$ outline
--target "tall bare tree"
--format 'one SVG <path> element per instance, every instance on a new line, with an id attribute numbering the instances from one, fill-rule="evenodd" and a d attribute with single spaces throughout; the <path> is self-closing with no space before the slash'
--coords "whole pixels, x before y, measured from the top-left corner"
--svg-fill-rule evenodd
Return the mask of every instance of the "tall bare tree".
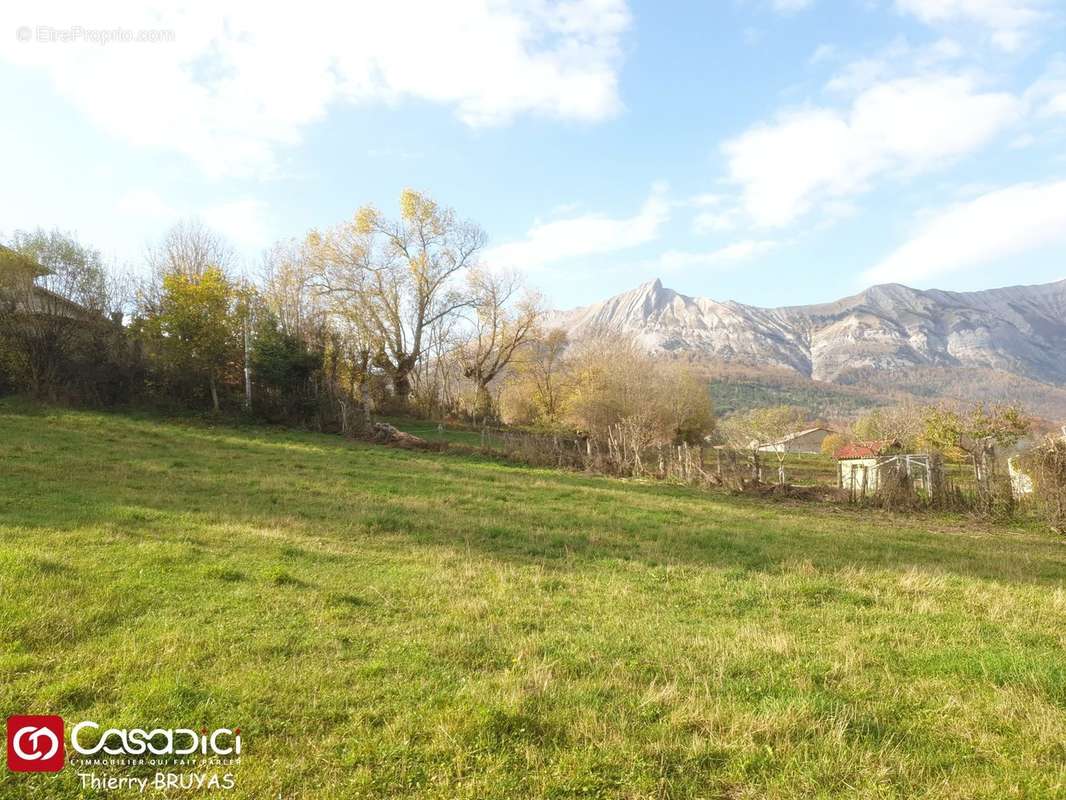
<path id="1" fill-rule="evenodd" d="M 469 333 L 458 351 L 464 377 L 474 383 L 475 397 L 473 410 L 475 417 L 484 419 L 493 415 L 493 404 L 489 386 L 513 360 L 518 352 L 535 337 L 537 322 L 542 313 L 540 297 L 526 290 L 519 275 L 512 272 L 495 272 L 484 269 L 473 269 L 468 274 L 469 308 Z"/>
<path id="2" fill-rule="evenodd" d="M 400 218 L 389 219 L 372 206 L 362 207 L 351 220 L 325 233 L 311 232 L 306 243 L 317 266 L 319 287 L 335 301 L 335 311 L 359 325 L 378 350 L 376 356 L 390 376 L 394 394 L 403 403 L 410 397 L 412 373 L 427 344 L 427 328 L 467 304 L 466 296 L 456 291 L 454 280 L 463 270 L 474 265 L 487 237 L 473 222 L 461 220 L 452 209 L 442 207 L 428 197 L 413 190 L 405 190 L 400 199 Z"/>
<path id="3" fill-rule="evenodd" d="M 173 274 L 197 278 L 210 268 L 217 268 L 224 274 L 231 273 L 237 262 L 235 251 L 223 237 L 197 219 L 193 218 L 180 221 L 170 228 L 159 243 L 147 249 L 147 262 L 155 275 Z"/>
<path id="4" fill-rule="evenodd" d="M 263 264 L 261 298 L 266 307 L 276 317 L 281 328 L 288 334 L 295 336 L 307 344 L 320 338 L 328 316 L 328 305 L 321 293 L 315 288 L 316 276 L 312 262 L 303 243 L 287 241 L 277 243 L 266 253 Z"/>
<path id="5" fill-rule="evenodd" d="M 433 418 L 458 410 L 463 379 L 461 365 L 456 356 L 457 327 L 463 321 L 455 316 L 447 316 L 436 321 L 427 327 L 426 344 L 417 369 L 413 373 L 414 396 L 422 412 Z"/>
<path id="6" fill-rule="evenodd" d="M 539 335 L 532 341 L 521 358 L 516 361 L 510 377 L 508 390 L 503 397 L 513 406 L 512 415 L 526 423 L 556 428 L 562 424 L 565 404 L 570 388 L 569 380 L 570 374 L 565 355 L 570 342 L 565 329 L 555 328 Z"/>

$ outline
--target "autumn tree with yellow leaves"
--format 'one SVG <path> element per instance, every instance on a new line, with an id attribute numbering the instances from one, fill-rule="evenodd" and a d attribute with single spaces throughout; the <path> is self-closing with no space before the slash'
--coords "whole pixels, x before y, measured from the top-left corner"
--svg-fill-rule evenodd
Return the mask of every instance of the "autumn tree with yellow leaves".
<path id="1" fill-rule="evenodd" d="M 401 195 L 398 218 L 390 218 L 371 205 L 362 207 L 351 220 L 324 232 L 312 231 L 305 240 L 310 260 L 315 265 L 317 286 L 332 300 L 332 313 L 349 321 L 371 345 L 374 365 L 386 373 L 396 399 L 405 404 L 411 393 L 411 376 L 426 348 L 428 328 L 471 302 L 458 281 L 461 273 L 474 265 L 487 237 L 475 223 L 459 218 L 453 209 L 443 207 L 422 193 L 406 189 Z"/>

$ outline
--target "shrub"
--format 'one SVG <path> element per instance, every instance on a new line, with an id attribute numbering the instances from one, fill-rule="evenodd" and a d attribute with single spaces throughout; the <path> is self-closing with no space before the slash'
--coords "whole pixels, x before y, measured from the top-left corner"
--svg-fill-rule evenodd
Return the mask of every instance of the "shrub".
<path id="1" fill-rule="evenodd" d="M 1036 507 L 1053 531 L 1066 535 L 1066 439 L 1056 439 L 1036 448 L 1022 459 L 1023 469 L 1030 475 L 1033 485 L 1033 497 Z"/>

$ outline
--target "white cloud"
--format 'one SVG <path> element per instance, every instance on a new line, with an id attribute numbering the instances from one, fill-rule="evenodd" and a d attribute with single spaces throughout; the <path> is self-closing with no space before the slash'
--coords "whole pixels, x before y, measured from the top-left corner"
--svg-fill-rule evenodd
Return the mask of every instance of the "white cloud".
<path id="1" fill-rule="evenodd" d="M 896 7 L 900 11 L 914 16 L 926 24 L 947 27 L 965 23 L 974 24 L 987 31 L 993 45 L 1007 52 L 1018 50 L 1048 17 L 1049 2 L 1045 0 L 896 0 Z"/>
<path id="2" fill-rule="evenodd" d="M 1035 82 L 1026 93 L 1026 99 L 1033 107 L 1039 117 L 1048 118 L 1066 115 L 1066 59 L 1060 56 L 1050 63 L 1044 75 Z"/>
<path id="3" fill-rule="evenodd" d="M 809 64 L 813 65 L 832 60 L 836 58 L 838 53 L 838 48 L 834 45 L 823 43 L 817 47 L 808 60 Z"/>
<path id="4" fill-rule="evenodd" d="M 1050 99 L 1044 109 L 1044 113 L 1049 116 L 1066 116 L 1066 90 L 1056 95 Z"/>
<path id="5" fill-rule="evenodd" d="M 961 58 L 965 52 L 963 48 L 956 40 L 945 37 L 926 45 L 914 46 L 906 38 L 898 37 L 880 50 L 843 66 L 841 70 L 829 80 L 825 88 L 831 92 L 849 94 L 865 90 L 880 82 L 905 76 L 924 73 Z"/>
<path id="6" fill-rule="evenodd" d="M 636 215 L 626 218 L 613 218 L 598 214 L 591 214 L 535 224 L 527 233 L 524 239 L 490 248 L 484 255 L 484 261 L 492 266 L 522 269 L 535 269 L 566 259 L 622 251 L 653 241 L 669 218 L 671 204 L 667 198 L 665 185 L 657 183 Z"/>
<path id="7" fill-rule="evenodd" d="M 894 282 L 921 281 L 947 273 L 997 262 L 1050 245 L 1066 245 L 1066 180 L 1042 184 L 1022 184 L 990 192 L 939 213 L 926 222 L 913 238 L 865 273 L 864 277 L 871 282 Z"/>
<path id="8" fill-rule="evenodd" d="M 1009 93 L 980 91 L 969 77 L 934 75 L 880 82 L 862 91 L 846 109 L 810 107 L 783 112 L 772 123 L 756 126 L 722 146 L 730 180 L 741 189 L 741 205 L 754 222 L 765 227 L 788 225 L 818 204 L 845 199 L 869 189 L 873 179 L 890 174 L 916 174 L 943 167 L 947 162 L 978 150 L 1020 116 L 1023 104 Z"/>
<path id="9" fill-rule="evenodd" d="M 715 250 L 705 251 L 690 251 L 670 250 L 660 255 L 656 261 L 656 266 L 664 271 L 672 271 L 694 267 L 715 267 L 745 262 L 766 254 L 779 247 L 777 242 L 766 240 L 745 240 Z"/>
<path id="10" fill-rule="evenodd" d="M 155 0 L 144 3 L 122 0 L 101 8 L 67 0 L 6 3 L 0 15 L 0 59 L 47 74 L 58 92 L 102 129 L 135 145 L 185 153 L 210 174 L 261 174 L 275 168 L 275 150 L 300 141 L 303 130 L 339 103 L 400 102 L 410 97 L 450 107 L 467 126 L 502 125 L 525 113 L 583 121 L 603 120 L 620 110 L 617 81 L 622 37 L 632 21 L 625 0 L 574 0 L 557 4 L 519 0 L 450 0 L 444 3 L 306 0 L 295 14 L 289 6 L 230 0 L 177 7 Z M 174 42 L 21 42 L 11 33 L 23 25 L 35 26 L 174 30 Z"/>
<path id="11" fill-rule="evenodd" d="M 1066 116 L 1066 90 L 1057 94 L 1050 99 L 1042 111 L 1049 116 Z"/>

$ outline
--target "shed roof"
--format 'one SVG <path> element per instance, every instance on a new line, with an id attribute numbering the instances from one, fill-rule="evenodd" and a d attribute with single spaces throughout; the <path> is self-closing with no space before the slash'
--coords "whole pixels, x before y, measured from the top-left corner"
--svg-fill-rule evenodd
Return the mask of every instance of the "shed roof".
<path id="1" fill-rule="evenodd" d="M 888 440 L 877 440 L 879 441 L 857 442 L 848 444 L 840 448 L 835 454 L 835 458 L 839 460 L 876 458 L 895 448 L 900 447 L 899 443 Z"/>
<path id="2" fill-rule="evenodd" d="M 785 444 L 812 433 L 823 431 L 829 434 L 833 433 L 832 430 L 823 426 L 817 426 L 788 434 L 779 439 L 769 442 L 759 444 L 764 447 Z"/>
<path id="3" fill-rule="evenodd" d="M 822 426 L 818 426 L 803 430 L 787 435 L 778 441 L 784 442 L 791 441 L 815 432 L 824 431 L 827 433 L 832 433 L 831 429 Z"/>

